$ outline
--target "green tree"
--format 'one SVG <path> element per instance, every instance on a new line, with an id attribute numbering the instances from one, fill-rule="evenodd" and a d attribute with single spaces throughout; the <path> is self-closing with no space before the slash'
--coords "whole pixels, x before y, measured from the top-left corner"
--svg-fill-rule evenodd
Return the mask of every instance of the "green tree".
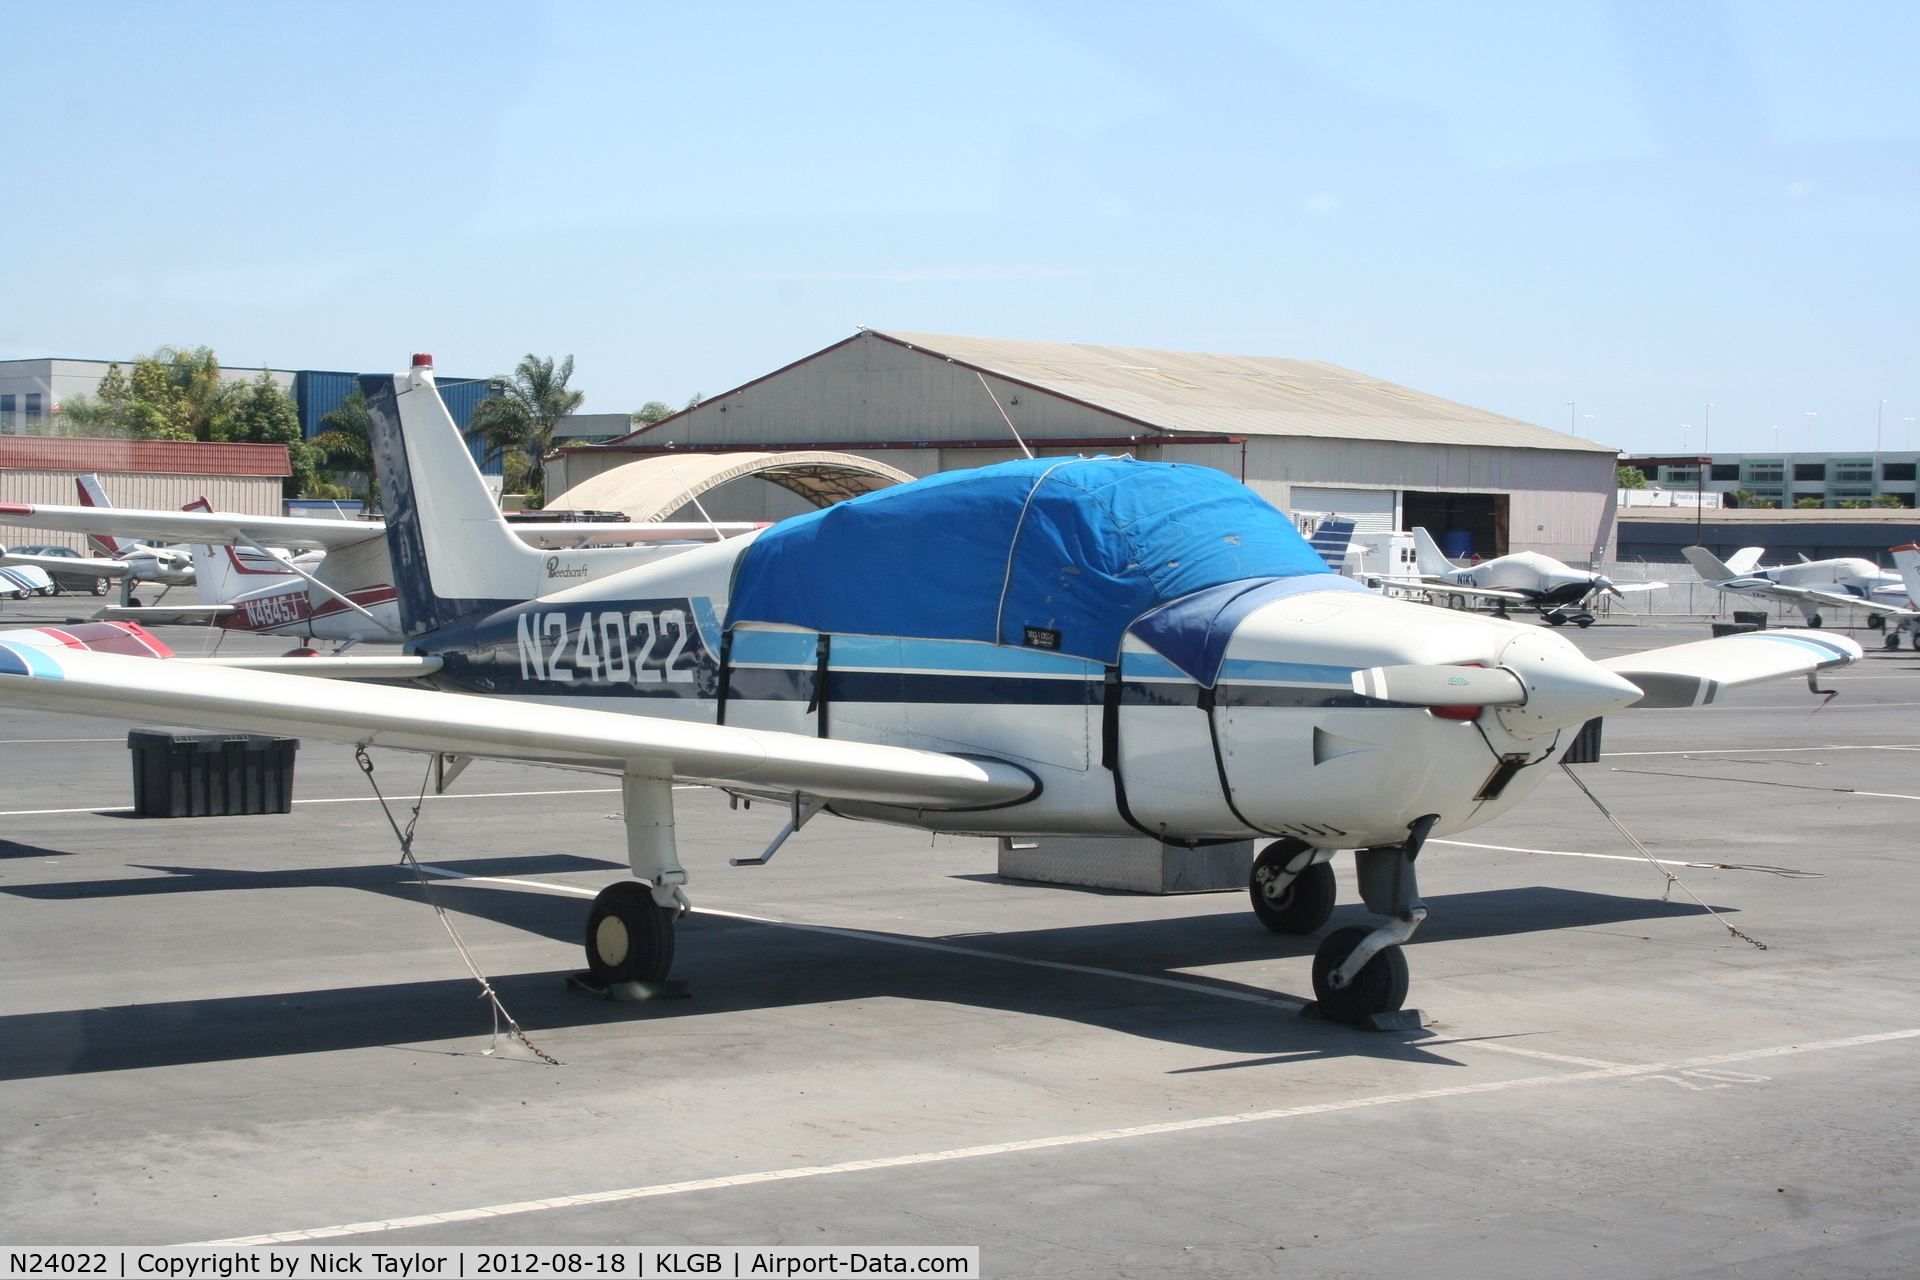
<path id="1" fill-rule="evenodd" d="M 508 490 L 513 490 L 515 478 L 521 478 L 531 505 L 538 506 L 544 483 L 543 456 L 552 450 L 553 432 L 559 421 L 579 409 L 585 394 L 567 387 L 575 368 L 571 354 L 558 364 L 551 358 L 542 359 L 529 353 L 519 362 L 512 377 L 497 376 L 491 383 L 501 394 L 482 400 L 475 410 L 467 436 L 484 442 L 486 462 L 500 457 Z"/>
<path id="2" fill-rule="evenodd" d="M 1818 509 L 1824 506 L 1823 499 L 1813 496 L 1797 498 L 1794 503 L 1795 509 Z"/>
<path id="3" fill-rule="evenodd" d="M 1900 495 L 1888 493 L 1879 495 L 1872 501 L 1874 506 L 1884 508 L 1901 508 L 1907 505 L 1902 499 Z"/>
<path id="4" fill-rule="evenodd" d="M 228 439 L 248 443 L 281 444 L 287 447 L 291 473 L 283 482 L 283 497 L 308 496 L 309 489 L 315 482 L 321 451 L 305 441 L 296 402 L 281 390 L 265 367 L 251 383 L 233 384 L 225 425 Z"/>
<path id="5" fill-rule="evenodd" d="M 1866 499 L 1850 499 L 1837 502 L 1836 507 L 1843 509 L 1866 509 L 1872 504 Z"/>
<path id="6" fill-rule="evenodd" d="M 370 511 L 378 509 L 380 500 L 377 471 L 373 461 L 367 406 L 363 391 L 356 385 L 346 399 L 337 407 L 321 417 L 320 422 L 326 429 L 315 436 L 310 443 L 321 455 L 321 468 L 329 472 L 337 483 L 341 478 L 340 472 L 355 473 L 365 478 L 367 503 Z"/>
<path id="7" fill-rule="evenodd" d="M 1736 489 L 1725 494 L 1723 500 L 1728 506 L 1735 508 L 1750 507 L 1756 504 L 1757 495 L 1754 491 L 1746 489 Z"/>
<path id="8" fill-rule="evenodd" d="M 1643 471 L 1636 467 L 1628 466 L 1619 466 L 1617 470 L 1617 487 L 1623 489 L 1644 489 L 1648 487 L 1646 476 Z"/>
<path id="9" fill-rule="evenodd" d="M 697 407 L 702 401 L 703 397 L 702 393 L 695 393 L 681 409 L 676 409 L 667 403 L 659 400 L 650 401 L 629 415 L 635 429 L 645 426 L 650 426 L 687 409 Z"/>

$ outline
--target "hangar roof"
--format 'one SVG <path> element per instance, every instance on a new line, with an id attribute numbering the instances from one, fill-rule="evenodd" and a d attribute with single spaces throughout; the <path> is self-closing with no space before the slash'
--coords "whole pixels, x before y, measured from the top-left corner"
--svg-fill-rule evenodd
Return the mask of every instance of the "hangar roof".
<path id="1" fill-rule="evenodd" d="M 1458 403 L 1320 361 L 873 330 L 878 337 L 942 356 L 1166 430 L 1217 434 L 1320 437 L 1619 453 L 1616 448 Z"/>

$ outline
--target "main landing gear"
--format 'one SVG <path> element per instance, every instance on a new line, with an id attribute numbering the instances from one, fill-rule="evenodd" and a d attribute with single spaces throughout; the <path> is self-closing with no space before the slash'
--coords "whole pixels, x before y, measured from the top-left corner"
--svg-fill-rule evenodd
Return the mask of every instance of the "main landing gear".
<path id="1" fill-rule="evenodd" d="M 574 988 L 613 1000 L 642 1000 L 687 994 L 684 984 L 667 982 L 675 951 L 675 920 L 690 907 L 681 888 L 688 876 L 677 860 L 673 824 L 671 779 L 627 774 L 623 779 L 623 802 L 630 866 L 636 878 L 611 884 L 597 895 L 587 917 L 585 943 L 588 970 L 569 979 Z"/>
<path id="2" fill-rule="evenodd" d="M 1542 617 L 1551 626 L 1559 627 L 1570 621 L 1582 629 L 1589 628 L 1596 620 L 1594 615 L 1582 609 L 1578 612 L 1570 613 L 1555 609 L 1543 611 Z"/>
<path id="3" fill-rule="evenodd" d="M 1417 1011 L 1402 1012 L 1409 985 L 1409 970 L 1401 945 L 1410 939 L 1429 912 L 1419 896 L 1414 863 L 1438 815 L 1430 813 L 1409 824 L 1406 842 L 1355 851 L 1361 894 L 1368 908 L 1388 919 L 1376 928 L 1346 927 L 1329 934 L 1316 950 L 1312 972 L 1315 1001 L 1305 1012 L 1329 1020 L 1386 1030 L 1411 1029 L 1421 1025 Z M 1266 847 L 1255 860 L 1249 886 L 1253 909 L 1261 923 L 1274 932 L 1299 935 L 1317 931 L 1329 920 L 1335 901 L 1335 881 L 1324 852 L 1295 839 L 1282 839 Z"/>

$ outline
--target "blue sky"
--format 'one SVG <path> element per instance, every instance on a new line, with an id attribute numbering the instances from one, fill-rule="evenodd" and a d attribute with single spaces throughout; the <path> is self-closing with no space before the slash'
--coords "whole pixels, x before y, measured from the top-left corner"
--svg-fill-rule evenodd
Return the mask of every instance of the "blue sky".
<path id="1" fill-rule="evenodd" d="M 1262 3 L 1257 0 L 658 4 L 28 4 L 0 5 L 0 46 L 11 50 L 0 131 L 8 171 L 0 356 L 124 357 L 162 343 L 214 345 L 228 364 L 378 370 L 430 349 L 445 372 L 505 372 L 523 352 L 575 354 L 589 412 L 720 391 L 846 336 L 858 326 L 1320 358 L 1521 418 L 1640 450 L 1695 448 L 1709 402 L 1717 448 L 1804 448 L 1812 412 L 1815 448 L 1871 448 L 1881 399 L 1891 448 L 1920 413 L 1915 316 L 1920 310 L 1920 4 L 1661 0 Z"/>

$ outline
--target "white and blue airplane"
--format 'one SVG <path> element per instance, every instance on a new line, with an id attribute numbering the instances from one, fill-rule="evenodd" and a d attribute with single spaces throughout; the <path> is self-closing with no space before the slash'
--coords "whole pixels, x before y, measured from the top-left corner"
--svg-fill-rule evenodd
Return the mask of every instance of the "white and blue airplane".
<path id="1" fill-rule="evenodd" d="M 1757 567 L 1766 549 L 1759 547 L 1743 548 L 1723 562 L 1704 547 L 1692 546 L 1680 550 L 1702 580 L 1719 591 L 1765 600 L 1781 600 L 1798 606 L 1810 627 L 1822 626 L 1822 606 L 1853 608 L 1884 617 L 1906 620 L 1916 607 L 1900 574 L 1888 572 L 1867 559 L 1847 557 L 1816 561 L 1802 555 L 1799 563 L 1767 569 Z"/>
<path id="2" fill-rule="evenodd" d="M 791 806 L 787 834 L 819 813 L 928 831 L 989 836 L 1143 836 L 1182 845 L 1265 839 L 1249 886 L 1260 921 L 1280 933 L 1316 933 L 1333 909 L 1335 851 L 1355 849 L 1362 897 L 1383 922 L 1328 934 L 1313 960 L 1313 993 L 1328 1017 L 1360 1023 L 1400 1008 L 1408 990 L 1403 945 L 1426 917 L 1414 870 L 1426 840 L 1487 823 L 1526 797 L 1594 719 L 1630 706 L 1698 706 L 1744 684 L 1849 664 L 1861 650 L 1846 637 L 1787 631 L 1744 634 L 1594 663 L 1553 631 L 1382 597 L 1331 571 L 1282 513 L 1218 470 L 1117 458 L 1041 458 L 932 477 L 854 499 L 747 536 L 697 546 L 536 551 L 499 515 L 435 386 L 429 357 L 408 373 L 364 379 L 406 654 L 381 666 L 434 688 L 323 684 L 294 670 L 350 672 L 355 659 L 277 659 L 182 667 L 155 681 L 151 659 L 0 638 L 0 705 L 299 736 L 436 754 L 451 773 L 473 756 L 526 761 L 620 776 L 631 878 L 603 889 L 586 919 L 588 971 L 609 991 L 666 978 L 688 878 L 676 855 L 673 783 L 701 783 Z"/>

